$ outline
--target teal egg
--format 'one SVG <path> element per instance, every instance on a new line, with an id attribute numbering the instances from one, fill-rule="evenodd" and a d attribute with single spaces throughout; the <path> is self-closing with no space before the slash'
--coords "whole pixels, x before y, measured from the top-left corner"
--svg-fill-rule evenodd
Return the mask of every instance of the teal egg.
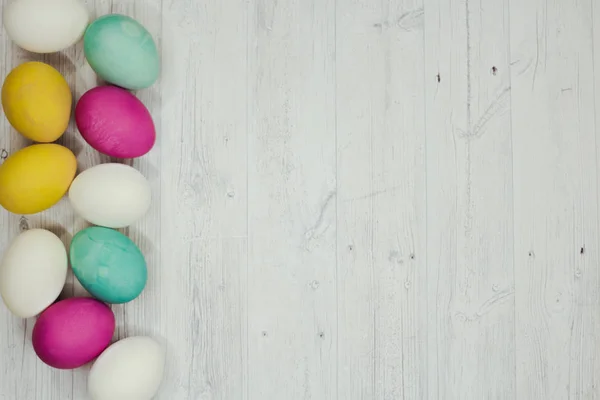
<path id="1" fill-rule="evenodd" d="M 102 227 L 90 227 L 77 233 L 73 239 L 70 248 L 70 261 L 75 276 L 85 289 L 96 298 L 107 303 L 120 304 L 128 302 L 139 296 L 145 287 L 147 280 L 147 267 L 143 254 L 133 241 L 118 231 Z"/>
<path id="2" fill-rule="evenodd" d="M 89 25 L 84 35 L 84 51 L 86 59 L 97 75 L 107 82 L 123 88 L 134 90 L 150 87 L 158 78 L 160 71 L 159 55 L 155 41 L 145 27 L 131 17 L 118 14 L 108 14 L 97 19 Z"/>

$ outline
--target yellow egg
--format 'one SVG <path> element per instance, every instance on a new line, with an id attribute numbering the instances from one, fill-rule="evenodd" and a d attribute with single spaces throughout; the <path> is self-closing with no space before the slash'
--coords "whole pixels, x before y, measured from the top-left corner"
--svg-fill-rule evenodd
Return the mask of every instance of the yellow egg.
<path id="1" fill-rule="evenodd" d="M 68 84 L 63 76 L 54 68 L 47 64 L 39 62 L 28 62 L 18 66 L 10 72 L 6 78 L 2 87 L 2 106 L 9 122 L 17 131 L 27 138 L 36 142 L 49 143 L 58 139 L 67 129 L 71 113 L 72 97 Z"/>
<path id="2" fill-rule="evenodd" d="M 77 168 L 76 156 L 68 148 L 55 144 L 37 144 L 25 148 L 8 157 L 0 167 L 0 205 L 7 210 L 16 214 L 34 214 L 47 209 L 58 203 L 68 190 L 75 176 Z"/>

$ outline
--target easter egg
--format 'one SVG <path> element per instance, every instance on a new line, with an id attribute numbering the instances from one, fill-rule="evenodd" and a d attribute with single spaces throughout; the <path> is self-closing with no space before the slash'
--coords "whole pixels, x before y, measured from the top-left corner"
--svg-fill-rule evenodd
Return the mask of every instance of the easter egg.
<path id="1" fill-rule="evenodd" d="M 89 21 L 88 11 L 83 3 L 79 0 L 15 0 L 7 5 L 3 11 L 3 22 L 9 37 L 20 47 L 28 51 L 36 53 L 48 53 L 57 52 L 72 46 L 82 38 Z"/>
<path id="2" fill-rule="evenodd" d="M 88 378 L 88 391 L 92 400 L 151 400 L 157 393 L 163 380 L 165 361 L 165 350 L 159 343 L 150 337 L 136 336 L 121 340 L 111 345 L 96 359 L 91 368 Z"/>
<path id="3" fill-rule="evenodd" d="M 14 239 L 6 251 L 0 264 L 0 293 L 6 307 L 16 316 L 22 318 L 30 318 L 37 315 L 53 303 L 59 296 L 65 284 L 68 266 L 67 252 L 61 240 L 50 231 L 42 229 L 31 229 L 22 233 Z"/>
<path id="4" fill-rule="evenodd" d="M 48 143 L 57 140 L 66 130 L 70 119 L 72 102 L 72 95 L 66 80 L 56 69 L 47 64 L 39 62 L 28 62 L 18 66 L 9 73 L 2 86 L 2 106 L 7 119 L 14 129 L 27 138 L 35 142 Z"/>
<path id="5" fill-rule="evenodd" d="M 75 155 L 68 148 L 55 144 L 36 144 L 22 149 L 8 157 L 0 167 L 0 205 L 10 212 L 23 215 L 38 213 L 51 207 L 58 202 L 66 193 L 76 173 L 77 163 Z"/>
<path id="6" fill-rule="evenodd" d="M 131 93 L 121 88 L 113 86 L 102 86 L 91 89 L 82 96 L 78 102 L 75 111 L 75 117 L 78 128 L 82 136 L 90 146 L 99 152 L 115 158 L 134 158 L 142 156 L 149 152 L 155 144 L 156 136 L 154 123 L 150 113 L 141 101 Z"/>
<path id="7" fill-rule="evenodd" d="M 123 88 L 135 90 L 150 87 L 158 78 L 160 71 L 159 55 L 155 41 L 145 27 L 133 18 L 118 14 L 111 14 L 100 17 L 90 24 L 84 35 L 84 48 L 85 56 L 89 64 L 99 77 L 108 82 Z"/>
<path id="8" fill-rule="evenodd" d="M 111 163 L 98 165 L 84 171 L 75 178 L 69 190 L 69 199 L 76 213 L 91 224 L 112 228 L 121 228 L 126 227 L 141 219 L 149 210 L 151 203 L 151 190 L 149 182 L 141 173 L 132 167 L 122 164 Z"/>
<path id="9" fill-rule="evenodd" d="M 133 241 L 118 231 L 109 228 L 99 227 L 89 227 L 77 233 L 73 239 L 70 248 L 70 260 L 74 275 L 85 289 L 93 296 L 107 303 L 120 304 L 128 302 L 139 296 L 145 287 L 147 280 L 147 267 L 143 254 Z"/>
<path id="10" fill-rule="evenodd" d="M 58 369 L 72 369 L 80 367 L 92 361 L 102 353 L 110 344 L 115 328 L 115 318 L 113 313 L 107 305 L 97 300 L 89 298 L 70 298 L 58 302 L 46 309 L 38 318 L 34 326 L 32 334 L 33 348 L 37 355 L 45 364 Z"/>

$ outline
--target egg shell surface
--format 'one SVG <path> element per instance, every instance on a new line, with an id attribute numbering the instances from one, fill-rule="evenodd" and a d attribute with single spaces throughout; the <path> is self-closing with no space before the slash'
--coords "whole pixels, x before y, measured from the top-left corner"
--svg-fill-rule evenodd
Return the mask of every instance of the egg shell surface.
<path id="1" fill-rule="evenodd" d="M 135 243 L 128 237 L 113 229 L 101 227 L 89 227 L 77 233 L 74 237 L 70 246 L 70 261 L 75 276 L 84 288 L 95 297 L 107 303 L 120 304 L 128 302 L 139 296 L 145 287 L 147 280 L 147 266 L 143 254 Z"/>
<path id="2" fill-rule="evenodd" d="M 57 52 L 72 46 L 82 38 L 89 21 L 88 11 L 83 3 L 79 0 L 15 0 L 7 5 L 3 11 L 3 17 L 4 27 L 11 39 L 20 47 L 28 51 L 36 53 L 48 53 Z"/>
<path id="3" fill-rule="evenodd" d="M 68 126 L 71 113 L 72 95 L 66 80 L 56 69 L 45 63 L 32 61 L 19 65 L 10 72 L 3 83 L 1 96 L 3 109 L 7 119 L 14 129 L 27 138 L 35 142 L 46 143 L 53 142 L 63 135 Z"/>
<path id="4" fill-rule="evenodd" d="M 140 100 L 127 90 L 113 86 L 100 86 L 90 90 L 81 97 L 76 106 L 75 113 L 76 124 L 82 136 L 90 146 L 99 152 L 115 158 L 136 158 L 147 154 L 155 144 L 156 138 L 155 126 L 151 114 Z"/>
<path id="5" fill-rule="evenodd" d="M 90 396 L 93 400 L 151 400 L 159 390 L 164 375 L 165 355 L 164 349 L 160 344 L 150 337 L 137 336 L 124 339 L 113 344 L 101 354 L 93 364 L 88 377 L 88 389 Z"/>
<path id="6" fill-rule="evenodd" d="M 100 17 L 91 23 L 84 34 L 84 50 L 86 59 L 97 75 L 107 82 L 127 89 L 136 90 L 150 87 L 157 80 L 160 73 L 160 65 L 159 56 L 155 41 L 145 27 L 133 18 L 119 14 L 111 14 Z"/>
<path id="7" fill-rule="evenodd" d="M 107 305 L 97 300 L 89 298 L 71 298 L 57 302 L 46 309 L 38 318 L 33 329 L 32 338 L 34 350 L 40 359 L 49 366 L 59 369 L 72 369 L 80 367 L 92 361 L 102 353 L 110 344 L 115 328 L 115 318 L 113 313 Z"/>
<path id="8" fill-rule="evenodd" d="M 22 318 L 30 318 L 37 315 L 53 303 L 59 296 L 65 284 L 68 267 L 67 252 L 63 243 L 57 236 L 48 230 L 40 229 L 31 229 L 22 233 L 14 239 L 5 252 L 0 265 L 0 294 L 5 305 L 16 316 Z"/>
<path id="9" fill-rule="evenodd" d="M 36 144 L 24 148 L 9 156 L 0 167 L 0 206 L 13 213 L 24 215 L 37 213 L 47 209 L 58 203 L 68 190 L 75 176 L 77 168 L 77 161 L 75 156 L 68 148 L 55 144 Z"/>
<path id="10" fill-rule="evenodd" d="M 126 227 L 142 218 L 150 208 L 151 202 L 151 187 L 146 178 L 138 171 L 132 167 L 116 163 L 108 163 L 95 166 L 84 171 L 75 178 L 69 190 L 69 198 L 73 207 L 77 214 L 87 221 L 95 225 L 118 229 Z"/>

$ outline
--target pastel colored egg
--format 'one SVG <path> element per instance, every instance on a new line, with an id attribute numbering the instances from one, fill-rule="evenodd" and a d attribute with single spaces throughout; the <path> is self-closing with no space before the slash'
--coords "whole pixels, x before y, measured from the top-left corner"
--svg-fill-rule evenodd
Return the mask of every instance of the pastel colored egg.
<path id="1" fill-rule="evenodd" d="M 72 96 L 66 80 L 56 69 L 49 65 L 41 62 L 27 62 L 18 66 L 9 73 L 2 86 L 2 106 L 9 123 L 23 136 L 33 141 L 43 143 L 50 143 L 61 137 L 67 128 L 71 114 Z"/>
<path id="2" fill-rule="evenodd" d="M 88 389 L 90 396 L 93 400 L 150 400 L 155 396 L 160 388 L 164 376 L 165 356 L 165 350 L 159 343 L 150 337 L 138 336 L 124 339 L 113 344 L 101 354 L 93 364 L 88 377 Z"/>
<path id="3" fill-rule="evenodd" d="M 156 82 L 160 73 L 160 67 L 159 56 L 156 44 L 151 35 L 144 26 L 134 19 L 128 16 L 117 14 L 110 14 L 99 18 L 90 24 L 84 36 L 84 50 L 86 59 L 97 75 L 107 82 L 124 88 L 133 90 L 147 88 Z"/>
<path id="4" fill-rule="evenodd" d="M 3 23 L 9 37 L 19 46 L 28 51 L 38 53 L 49 53 L 61 51 L 73 45 L 82 38 L 89 21 L 88 11 L 83 3 L 79 0 L 14 0 L 3 9 Z"/>
<path id="5" fill-rule="evenodd" d="M 66 193 L 75 176 L 77 168 L 77 161 L 75 156 L 68 148 L 55 144 L 36 144 L 22 149 L 8 157 L 0 167 L 0 205 L 10 212 L 17 214 L 34 214 L 47 209 L 58 203 Z"/>
<path id="6" fill-rule="evenodd" d="M 115 328 L 115 318 L 113 313 L 107 305 L 97 300 L 89 298 L 70 298 L 56 303 L 45 310 L 38 318 L 33 329 L 32 338 L 34 350 L 40 359 L 49 366 L 59 369 L 72 369 L 80 367 L 92 361 L 102 353 L 110 344 Z"/>
<path id="7" fill-rule="evenodd" d="M 0 267 L 0 294 L 5 305 L 16 316 L 22 318 L 30 318 L 37 315 L 53 303 L 59 296 L 65 284 L 68 266 L 67 252 L 63 243 L 56 235 L 49 231 L 42 229 L 31 229 L 22 233 L 10 244 L 3 257 Z"/>
<path id="8" fill-rule="evenodd" d="M 76 234 L 72 241 L 70 248 L 70 260 L 74 274 L 83 287 L 93 296 L 107 303 L 120 304 L 128 302 L 139 296 L 145 287 L 147 280 L 147 267 L 143 254 L 133 241 L 118 231 L 109 228 L 99 227 L 89 227 Z"/>
<path id="9" fill-rule="evenodd" d="M 69 198 L 72 205 L 77 214 L 92 224 L 112 228 L 124 228 L 141 219 L 149 210 L 151 203 L 151 188 L 147 179 L 138 171 L 132 167 L 116 163 L 98 165 L 84 171 L 75 178 L 69 190 Z"/>
<path id="10" fill-rule="evenodd" d="M 147 154 L 155 144 L 156 138 L 155 126 L 150 113 L 141 101 L 131 93 L 121 88 L 113 86 L 102 86 L 91 89 L 82 96 L 78 102 L 75 111 L 75 117 L 78 128 L 82 136 L 90 146 L 99 152 L 115 158 L 136 158 Z"/>

